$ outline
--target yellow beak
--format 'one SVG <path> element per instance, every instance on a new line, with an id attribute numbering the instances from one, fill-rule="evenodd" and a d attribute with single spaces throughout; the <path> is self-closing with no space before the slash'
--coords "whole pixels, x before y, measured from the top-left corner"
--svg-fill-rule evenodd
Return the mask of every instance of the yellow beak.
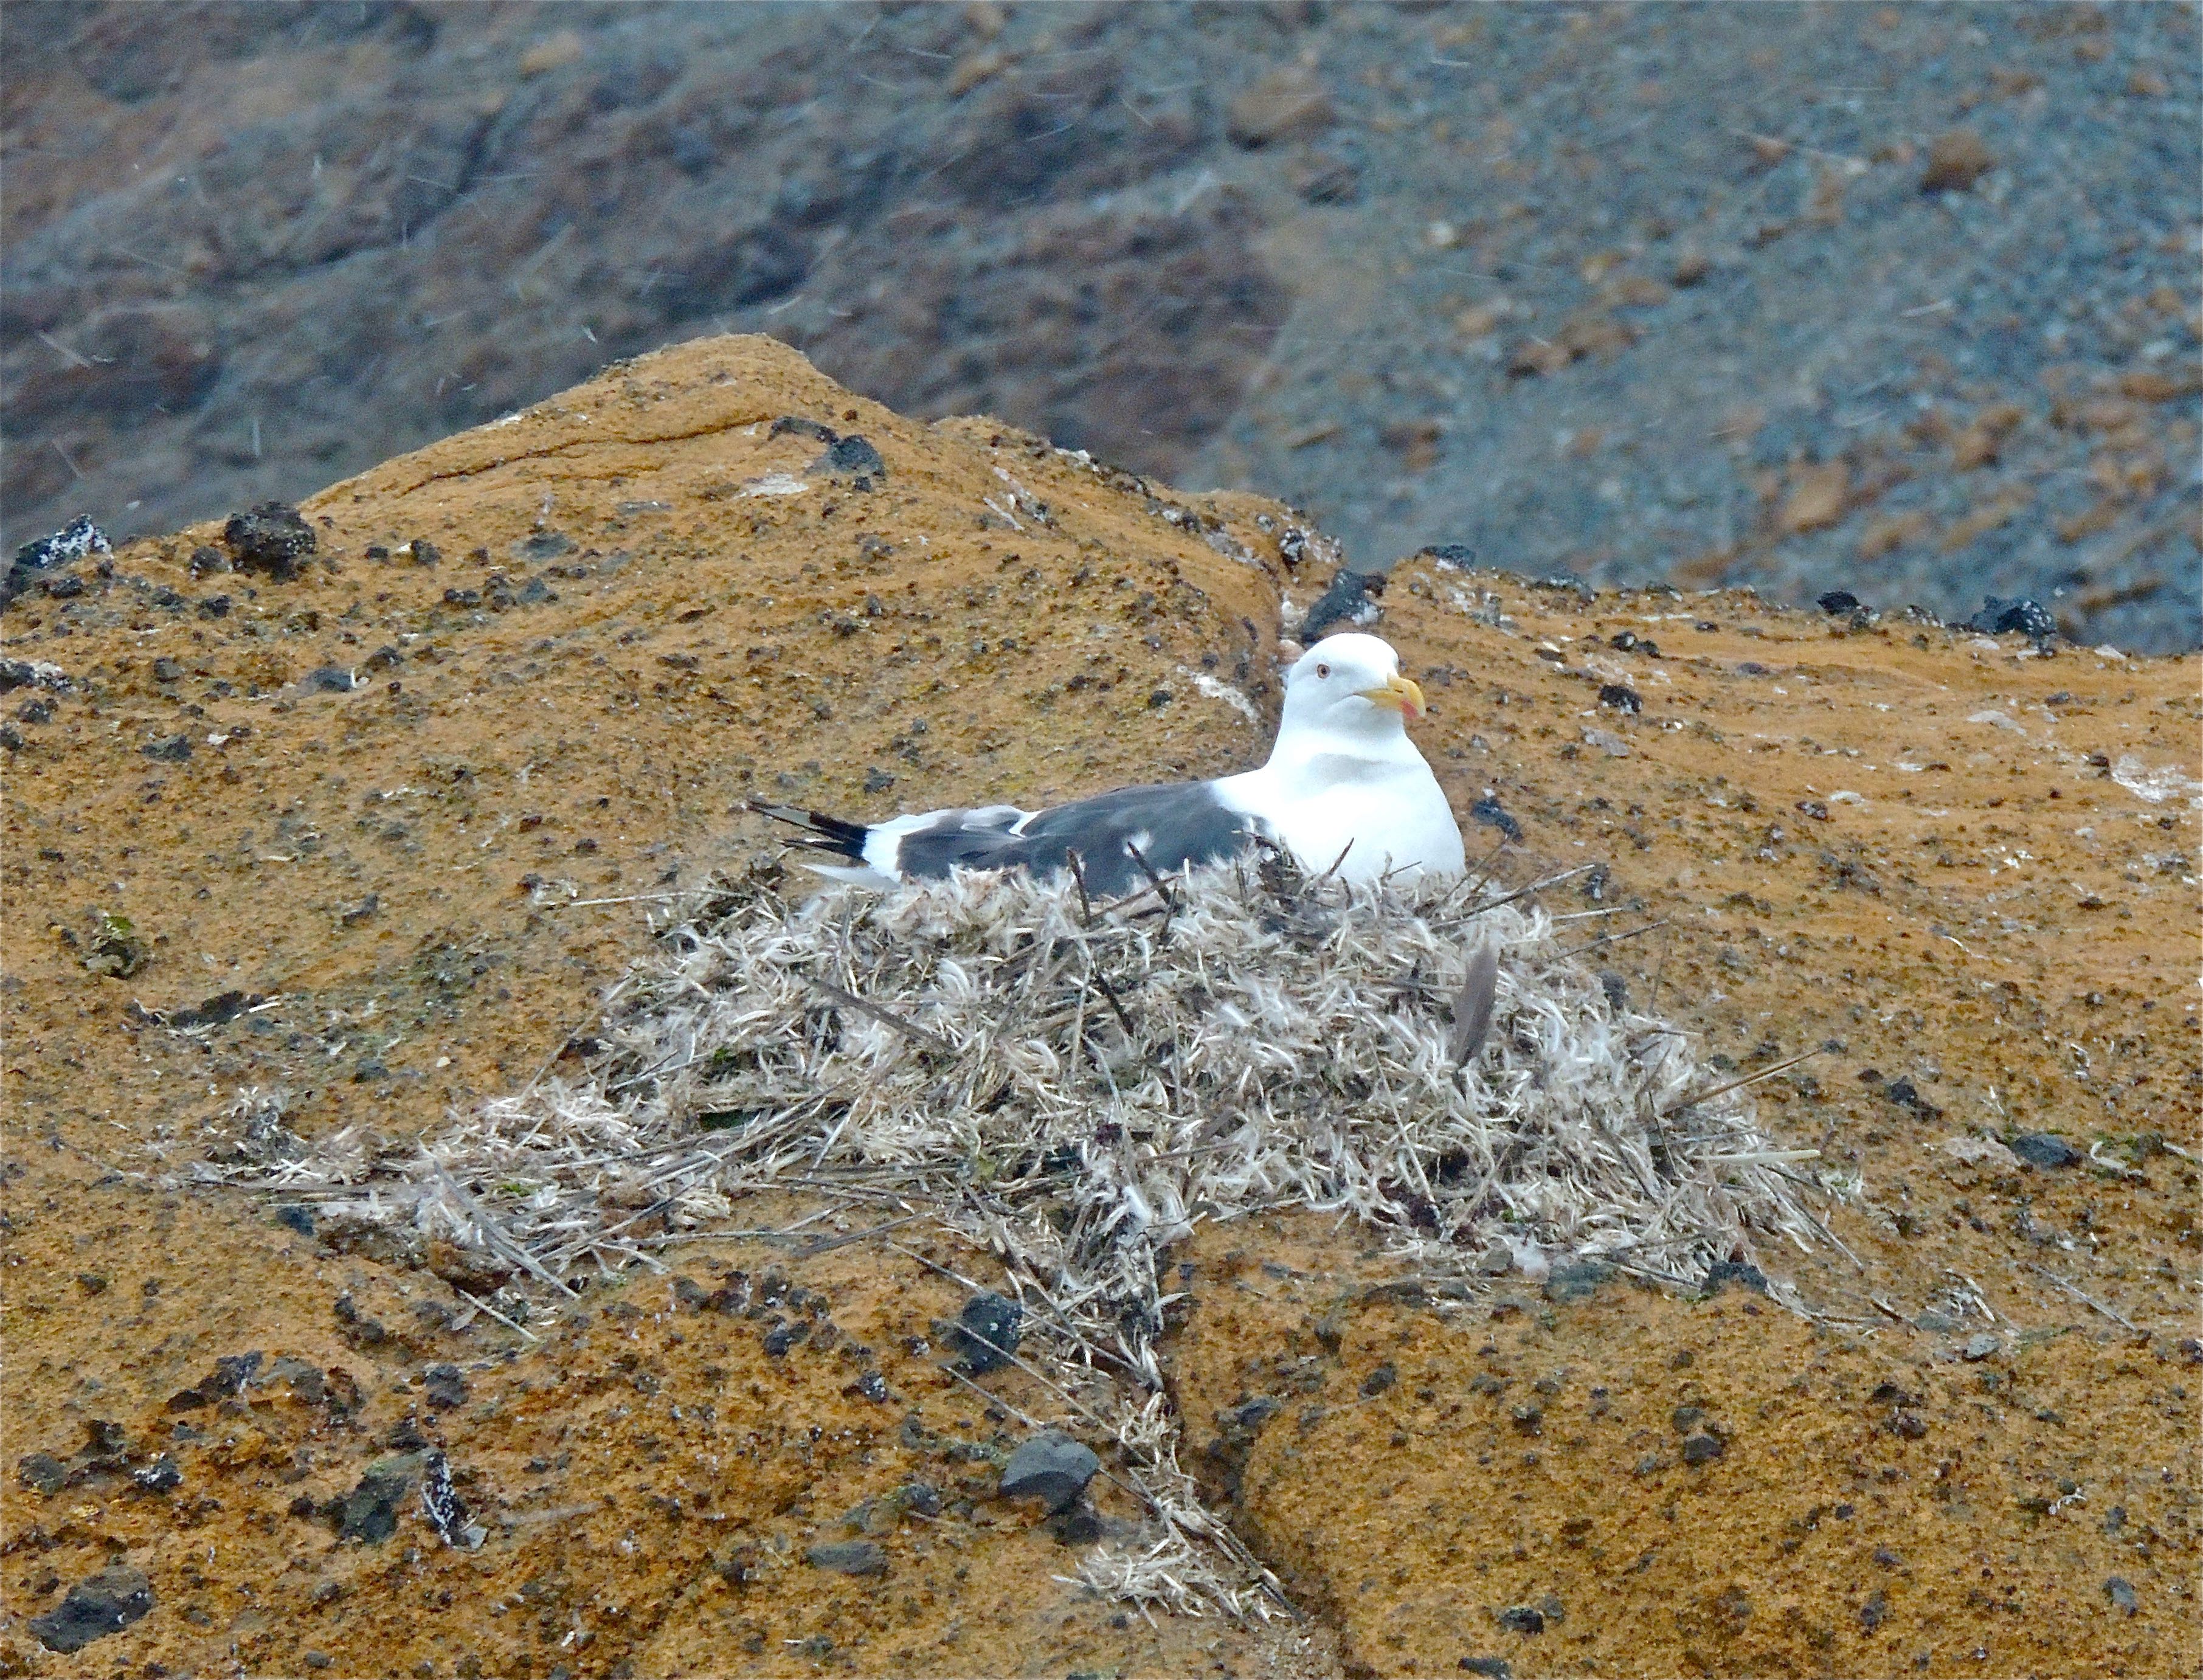
<path id="1" fill-rule="evenodd" d="M 1380 707 L 1399 710 L 1407 717 L 1418 718 L 1424 715 L 1426 708 L 1422 691 L 1414 681 L 1395 674 L 1389 677 L 1382 687 L 1361 692 L 1361 697 Z"/>

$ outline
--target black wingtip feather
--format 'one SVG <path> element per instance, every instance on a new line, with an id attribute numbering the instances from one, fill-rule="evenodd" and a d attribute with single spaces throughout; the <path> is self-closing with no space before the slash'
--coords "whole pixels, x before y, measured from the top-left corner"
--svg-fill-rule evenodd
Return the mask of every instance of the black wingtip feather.
<path id="1" fill-rule="evenodd" d="M 869 831 L 865 826 L 811 810 L 752 799 L 743 801 L 746 810 L 802 830 L 807 838 L 799 842 L 835 852 L 859 863 L 865 862 L 864 849 Z"/>

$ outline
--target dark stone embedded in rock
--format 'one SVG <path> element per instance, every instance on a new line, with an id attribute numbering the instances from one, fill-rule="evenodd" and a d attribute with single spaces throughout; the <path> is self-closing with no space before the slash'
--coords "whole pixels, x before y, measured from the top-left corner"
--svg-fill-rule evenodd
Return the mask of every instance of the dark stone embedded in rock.
<path id="1" fill-rule="evenodd" d="M 885 463 L 875 446 L 859 434 L 851 434 L 833 439 L 825 452 L 812 463 L 809 471 L 841 475 L 873 477 L 885 473 Z"/>
<path id="2" fill-rule="evenodd" d="M 1931 1117 L 1941 1111 L 1923 1097 L 1909 1076 L 1903 1076 L 1887 1083 L 1881 1093 L 1885 1099 L 1895 1105 L 1907 1106 L 1923 1115 Z"/>
<path id="3" fill-rule="evenodd" d="M 120 1631 L 143 1618 L 153 1607 L 154 1599 L 150 1582 L 143 1571 L 121 1564 L 108 1566 L 71 1588 L 60 1606 L 28 1622 L 29 1628 L 49 1649 L 70 1654 L 101 1638 Z"/>
<path id="4" fill-rule="evenodd" d="M 878 1543 L 869 1539 L 820 1542 L 807 1548 L 805 1558 L 814 1568 L 853 1576 L 883 1576 L 888 1571 L 888 1553 Z"/>
<path id="5" fill-rule="evenodd" d="M 79 561 L 92 554 L 112 554 L 108 539 L 89 516 L 80 516 L 62 530 L 20 546 L 4 573 L 0 573 L 0 608 L 3 608 L 27 589 L 40 573 Z"/>
<path id="6" fill-rule="evenodd" d="M 876 1367 L 864 1371 L 843 1389 L 843 1394 L 876 1403 L 884 1402 L 889 1397 L 889 1389 L 883 1376 Z"/>
<path id="7" fill-rule="evenodd" d="M 334 665 L 325 665 L 316 669 L 300 681 L 298 686 L 302 691 L 309 693 L 345 693 L 363 686 L 350 669 Z"/>
<path id="8" fill-rule="evenodd" d="M 1599 1288 L 1615 1276 L 1615 1268 L 1609 1263 L 1592 1259 L 1573 1258 L 1554 1264 L 1543 1287 L 1547 1299 L 1558 1305 L 1591 1299 Z"/>
<path id="9" fill-rule="evenodd" d="M 45 1497 L 50 1497 L 66 1485 L 68 1468 L 62 1460 L 47 1453 L 35 1452 L 23 1456 L 17 1463 L 17 1479 L 24 1487 Z"/>
<path id="10" fill-rule="evenodd" d="M 2105 1580 L 2103 1590 L 2116 1609 L 2130 1618 L 2139 1612 L 2139 1598 L 2134 1587 L 2123 1577 L 2113 1576 Z"/>
<path id="11" fill-rule="evenodd" d="M 1365 1397 L 1372 1397 L 1387 1391 L 1396 1384 L 1397 1378 L 1397 1370 L 1394 1365 L 1388 1361 L 1374 1368 L 1360 1385 L 1360 1393 Z"/>
<path id="12" fill-rule="evenodd" d="M 806 417 L 784 414 L 774 420 L 768 432 L 768 440 L 789 433 L 810 437 L 830 445 L 839 441 L 840 434 L 831 427 Z"/>
<path id="13" fill-rule="evenodd" d="M 1081 1500 L 1049 1518 L 1047 1526 L 1051 1536 L 1066 1547 L 1089 1545 L 1100 1539 L 1103 1532 L 1103 1523 L 1099 1512 L 1087 1501 Z"/>
<path id="14" fill-rule="evenodd" d="M 1705 1279 L 1707 1292 L 1713 1293 L 1733 1282 L 1763 1294 L 1768 1294 L 1768 1279 L 1760 1269 L 1748 1262 L 1718 1259 L 1709 1266 Z"/>
<path id="15" fill-rule="evenodd" d="M 1296 638 L 1306 646 L 1336 630 L 1363 628 L 1374 623 L 1382 614 L 1377 598 L 1384 592 L 1384 578 L 1343 569 L 1337 573 L 1326 591 L 1312 606 L 1298 628 Z"/>
<path id="16" fill-rule="evenodd" d="M 373 1544 L 388 1538 L 396 1530 L 399 1512 L 421 1468 L 422 1459 L 410 1453 L 379 1461 L 369 1467 L 357 1487 L 340 1502 L 336 1512 L 340 1537 Z"/>
<path id="17" fill-rule="evenodd" d="M 182 1478 L 181 1471 L 170 1458 L 163 1453 L 152 1462 L 133 1471 L 131 1479 L 136 1486 L 148 1492 L 167 1493 L 180 1484 Z"/>
<path id="18" fill-rule="evenodd" d="M 193 751 L 193 744 L 188 734 L 180 734 L 172 737 L 155 741 L 140 748 L 142 754 L 150 759 L 162 762 L 184 762 L 190 758 Z"/>
<path id="19" fill-rule="evenodd" d="M 1444 568 L 1464 569 L 1474 566 L 1477 558 L 1475 550 L 1468 545 L 1450 544 L 1426 545 L 1418 551 L 1420 555 L 1430 557 Z"/>
<path id="20" fill-rule="evenodd" d="M 1479 824 L 1497 828 L 1510 841 L 1520 842 L 1523 832 L 1518 821 L 1503 808 L 1496 796 L 1488 793 L 1471 805 L 1469 814 Z"/>
<path id="21" fill-rule="evenodd" d="M 1241 1404 L 1225 1410 L 1219 1414 L 1220 1422 L 1228 1429 L 1250 1433 L 1258 1429 L 1281 1409 L 1279 1401 L 1269 1395 L 1258 1395 Z"/>
<path id="22" fill-rule="evenodd" d="M 469 1396 L 468 1386 L 463 1375 L 456 1365 L 448 1363 L 429 1365 L 423 1372 L 422 1388 L 429 1406 L 440 1409 L 454 1408 L 464 1404 Z"/>
<path id="23" fill-rule="evenodd" d="M 2000 1351 L 2002 1345 L 2000 1338 L 1992 1332 L 1981 1332 L 1969 1338 L 1961 1349 L 1961 1357 L 1968 1362 L 1978 1362 L 1989 1359 Z"/>
<path id="24" fill-rule="evenodd" d="M 1600 687 L 1598 696 L 1598 703 L 1603 705 L 1635 714 L 1642 712 L 1643 704 L 1640 697 L 1627 685 L 1609 683 Z"/>
<path id="25" fill-rule="evenodd" d="M 2009 1147 L 2023 1162 L 2039 1169 L 2053 1170 L 2070 1166 L 2084 1158 L 2081 1152 L 2056 1135 L 2039 1132 L 2019 1135 L 2010 1141 Z"/>
<path id="26" fill-rule="evenodd" d="M 1985 634 L 2023 634 L 2040 645 L 2057 635 L 2057 622 L 2046 610 L 2029 598 L 2010 599 L 1992 596 L 1986 598 L 1982 609 L 1962 627 Z"/>
<path id="27" fill-rule="evenodd" d="M 984 1290 L 967 1299 L 951 1332 L 951 1341 L 962 1355 L 966 1369 L 972 1375 L 983 1375 L 1009 1365 L 1021 1339 L 1022 1308 L 1018 1302 Z"/>
<path id="28" fill-rule="evenodd" d="M 1546 1618 L 1539 1609 L 1526 1606 L 1514 1606 L 1499 1611 L 1497 1618 L 1501 1626 L 1509 1631 L 1527 1636 L 1542 1634 L 1545 1628 Z"/>
<path id="29" fill-rule="evenodd" d="M 1719 1458 L 1726 1453 L 1726 1443 L 1719 1435 L 1700 1431 L 1686 1436 L 1682 1443 L 1682 1456 L 1686 1465 L 1701 1465 Z"/>
<path id="30" fill-rule="evenodd" d="M 293 507 L 275 500 L 257 504 L 247 512 L 233 516 L 225 525 L 222 539 L 239 570 L 261 572 L 280 581 L 298 576 L 299 559 L 316 548 L 316 534 Z"/>
<path id="31" fill-rule="evenodd" d="M 1051 1512 L 1065 1510 L 1078 1499 L 1100 1467 L 1098 1457 L 1083 1443 L 1053 1431 L 1031 1436 L 1014 1451 L 1000 1479 L 999 1496 L 1009 1499 L 1039 1498 Z"/>
<path id="32" fill-rule="evenodd" d="M 1506 1659 L 1496 1657 L 1465 1656 L 1460 1659 L 1458 1666 L 1463 1671 L 1494 1680 L 1512 1680 L 1512 1667 Z"/>
<path id="33" fill-rule="evenodd" d="M 1832 616 L 1846 616 L 1863 604 L 1854 594 L 1846 590 L 1833 590 L 1818 596 L 1816 604 L 1823 612 Z"/>

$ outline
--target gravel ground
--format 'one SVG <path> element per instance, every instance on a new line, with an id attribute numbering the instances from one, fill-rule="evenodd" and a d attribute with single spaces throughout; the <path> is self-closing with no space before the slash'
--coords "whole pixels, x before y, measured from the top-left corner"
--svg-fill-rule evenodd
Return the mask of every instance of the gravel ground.
<path id="1" fill-rule="evenodd" d="M 1277 7 L 16 6 L 7 10 L 0 376 L 7 399 L 6 540 L 17 543 L 88 511 L 119 538 L 289 496 L 564 387 L 610 359 L 716 329 L 771 331 L 849 384 L 910 413 L 987 410 L 1178 483 L 1266 489 L 1308 507 L 1371 569 L 1428 542 L 1468 545 L 1485 563 L 1607 581 L 1749 583 L 1792 601 L 1844 587 L 1874 605 L 1968 616 L 1990 594 L 2041 599 L 2070 635 L 2150 651 L 2198 643 L 2199 98 L 2194 9 L 2136 3 L 2116 7 Z"/>

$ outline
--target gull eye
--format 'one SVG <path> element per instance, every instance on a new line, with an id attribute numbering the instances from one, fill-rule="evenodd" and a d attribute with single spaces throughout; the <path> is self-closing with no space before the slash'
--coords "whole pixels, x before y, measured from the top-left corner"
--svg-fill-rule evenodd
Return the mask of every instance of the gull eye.
<path id="1" fill-rule="evenodd" d="M 1320 679 L 1327 679 L 1331 674 L 1331 669 L 1328 664 L 1320 663 L 1315 669 L 1315 675 Z"/>

